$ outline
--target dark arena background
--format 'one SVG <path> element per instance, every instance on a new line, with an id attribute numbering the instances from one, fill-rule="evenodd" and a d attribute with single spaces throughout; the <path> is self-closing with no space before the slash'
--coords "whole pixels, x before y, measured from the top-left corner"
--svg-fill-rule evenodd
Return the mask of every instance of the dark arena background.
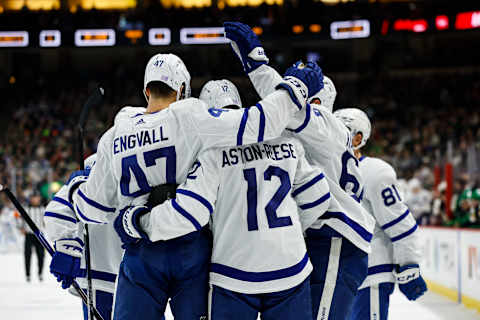
<path id="1" fill-rule="evenodd" d="M 357 107 L 365 111 L 372 122 L 372 134 L 364 151 L 365 155 L 383 158 L 394 167 L 402 186 L 401 193 L 421 228 L 422 272 L 430 291 L 416 302 L 410 303 L 396 290 L 392 297 L 389 319 L 419 319 L 423 320 L 480 319 L 480 194 L 480 1 L 338 0 L 0 0 L 0 183 L 10 189 L 26 207 L 36 195 L 46 204 L 78 167 L 76 153 L 76 127 L 81 109 L 89 94 L 99 86 L 105 89 L 105 102 L 90 112 L 85 135 L 85 156 L 94 153 L 100 137 L 113 123 L 114 116 L 124 105 L 147 106 L 142 91 L 145 66 L 151 56 L 158 53 L 174 53 L 183 59 L 192 77 L 192 96 L 198 97 L 201 87 L 211 79 L 229 79 L 238 87 L 244 106 L 254 105 L 259 98 L 224 35 L 224 21 L 238 21 L 248 24 L 260 38 L 272 66 L 281 73 L 298 60 L 317 62 L 325 74 L 332 79 L 338 92 L 334 108 Z M 37 256 L 33 257 L 31 281 L 26 281 L 23 251 L 26 230 L 17 210 L 2 193 L 0 197 L 0 319 L 82 319 L 81 301 L 60 288 L 48 269 L 50 257 L 45 257 L 42 281 L 37 277 Z"/>

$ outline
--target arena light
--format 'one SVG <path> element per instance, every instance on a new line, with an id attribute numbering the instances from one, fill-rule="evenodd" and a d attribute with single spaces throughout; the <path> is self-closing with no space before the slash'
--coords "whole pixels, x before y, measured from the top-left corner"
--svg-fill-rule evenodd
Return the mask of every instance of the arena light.
<path id="1" fill-rule="evenodd" d="M 136 42 L 143 37 L 143 32 L 142 30 L 134 29 L 128 29 L 130 30 L 126 30 L 124 34 L 125 36 L 125 38 L 129 39 L 132 44 L 138 43 Z"/>
<path id="2" fill-rule="evenodd" d="M 180 42 L 183 44 L 211 44 L 228 43 L 229 41 L 224 35 L 224 27 L 206 27 L 204 28 L 182 28 L 180 31 Z"/>
<path id="3" fill-rule="evenodd" d="M 256 26 L 252 28 L 252 30 L 255 34 L 259 36 L 263 34 L 263 28 L 258 26 Z"/>
<path id="4" fill-rule="evenodd" d="M 310 32 L 313 33 L 318 33 L 320 32 L 322 28 L 320 24 L 311 24 L 309 27 Z"/>
<path id="5" fill-rule="evenodd" d="M 303 33 L 304 29 L 305 28 L 301 25 L 293 25 L 292 27 L 292 31 L 294 34 L 298 34 Z"/>
<path id="6" fill-rule="evenodd" d="M 330 28 L 330 32 L 332 39 L 342 39 L 361 38 L 365 38 L 370 36 L 370 22 L 367 20 L 353 20 L 349 21 L 338 21 L 331 23 Z"/>
<path id="7" fill-rule="evenodd" d="M 455 27 L 456 29 L 461 30 L 471 29 L 478 28 L 480 27 L 480 11 L 475 11 L 473 12 L 465 12 L 457 14 L 456 18 Z"/>
<path id="8" fill-rule="evenodd" d="M 387 35 L 389 28 L 389 21 L 387 20 L 383 20 L 381 28 L 381 34 L 385 36 L 386 35 Z"/>
<path id="9" fill-rule="evenodd" d="M 115 46 L 115 31 L 112 29 L 80 29 L 75 31 L 75 45 L 79 47 L 104 46 Z"/>
<path id="10" fill-rule="evenodd" d="M 58 30 L 42 30 L 39 35 L 39 41 L 40 47 L 59 47 L 61 44 L 61 32 Z"/>
<path id="11" fill-rule="evenodd" d="M 426 20 L 424 19 L 418 19 L 414 20 L 406 19 L 399 19 L 394 22 L 393 27 L 394 31 L 406 31 L 419 32 L 423 32 L 427 30 L 428 29 L 428 25 Z"/>
<path id="12" fill-rule="evenodd" d="M 169 45 L 171 41 L 171 33 L 170 29 L 166 28 L 150 28 L 149 31 L 148 41 L 150 45 L 154 46 L 159 45 Z"/>
<path id="13" fill-rule="evenodd" d="M 449 20 L 448 16 L 444 15 L 438 15 L 440 16 L 436 16 L 435 22 L 437 30 L 445 30 L 449 28 Z"/>
<path id="14" fill-rule="evenodd" d="M 24 47 L 28 46 L 29 42 L 29 35 L 27 31 L 0 31 L 0 47 Z"/>

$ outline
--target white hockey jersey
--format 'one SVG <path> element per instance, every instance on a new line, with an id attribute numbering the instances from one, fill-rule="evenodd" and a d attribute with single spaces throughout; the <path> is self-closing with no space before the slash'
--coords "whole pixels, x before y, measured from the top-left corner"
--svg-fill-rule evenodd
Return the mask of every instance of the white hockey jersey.
<path id="1" fill-rule="evenodd" d="M 210 278 L 210 283 L 236 292 L 251 294 L 274 292 L 289 289 L 299 284 L 307 278 L 312 269 L 306 250 L 303 232 L 326 211 L 329 205 L 330 193 L 324 174 L 319 168 L 311 167 L 305 158 L 303 147 L 296 139 L 282 137 L 262 143 L 240 147 L 220 148 L 211 149 L 203 152 L 195 163 L 185 182 L 177 188 L 176 197 L 154 208 L 150 214 L 143 216 L 140 220 L 141 227 L 149 236 L 152 241 L 165 240 L 165 234 L 169 234 L 171 228 L 178 228 L 183 225 L 191 231 L 207 224 L 210 218 L 213 235 L 213 248 Z"/>
<path id="2" fill-rule="evenodd" d="M 329 211 L 318 221 L 311 228 L 319 229 L 326 224 L 344 236 L 363 251 L 370 252 L 370 243 L 375 223 L 374 219 L 359 205 L 364 192 L 362 179 L 357 160 L 354 156 L 351 143 L 351 135 L 345 125 L 323 106 L 314 106 L 307 105 L 302 112 L 298 112 L 288 126 L 293 135 L 301 141 L 305 149 L 307 160 L 312 164 L 321 167 L 329 179 L 332 198 L 336 201 L 331 201 Z M 282 79 L 276 71 L 267 65 L 263 65 L 249 74 L 251 80 L 255 88 L 261 97 L 270 93 Z M 336 184 L 335 188 L 332 184 Z"/>
<path id="3" fill-rule="evenodd" d="M 115 289 L 115 283 L 124 251 L 121 247 L 122 244 L 113 227 L 113 222 L 103 225 L 90 225 L 89 230 L 89 234 L 92 275 L 92 282 L 93 288 L 114 294 Z M 83 240 L 83 223 L 77 221 L 72 205 L 68 201 L 67 186 L 63 186 L 55 195 L 46 208 L 44 216 L 45 228 L 45 233 L 49 241 L 54 243 L 57 239 L 78 237 Z M 85 256 L 83 255 L 81 261 L 81 276 L 77 280 L 81 288 L 87 288 L 85 261 Z M 91 156 L 86 161 L 86 167 L 94 165 Z"/>
<path id="4" fill-rule="evenodd" d="M 365 183 L 365 193 L 362 203 L 370 214 L 375 218 L 376 224 L 372 244 L 372 251 L 369 256 L 368 276 L 359 289 L 384 282 L 396 282 L 392 272 L 396 265 L 418 264 L 420 260 L 420 255 L 417 225 L 407 206 L 403 202 L 402 195 L 400 194 L 395 171 L 389 164 L 379 158 L 363 157 L 360 160 L 360 167 Z"/>
<path id="5" fill-rule="evenodd" d="M 148 114 L 131 107 L 118 115 L 114 126 L 103 135 L 98 145 L 97 154 L 97 163 L 91 172 L 88 181 L 80 185 L 73 195 L 74 207 L 79 218 L 86 223 L 104 223 L 114 219 L 116 210 L 129 205 L 141 205 L 145 203 L 152 187 L 167 183 L 180 183 L 185 180 L 189 169 L 201 150 L 218 146 L 231 146 L 255 143 L 274 138 L 279 137 L 298 108 L 285 90 L 277 90 L 252 107 L 239 110 L 228 110 L 209 108 L 200 99 L 190 98 L 172 103 L 168 108 L 155 113 Z"/>

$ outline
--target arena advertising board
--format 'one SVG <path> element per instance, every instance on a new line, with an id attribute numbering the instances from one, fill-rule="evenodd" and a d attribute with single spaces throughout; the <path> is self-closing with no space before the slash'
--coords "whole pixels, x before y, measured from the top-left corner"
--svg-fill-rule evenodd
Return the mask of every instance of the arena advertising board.
<path id="1" fill-rule="evenodd" d="M 433 284 L 432 290 L 440 288 L 440 292 L 469 307 L 480 310 L 480 230 L 428 227 L 422 227 L 420 234 L 423 261 L 421 263 L 421 271 L 426 280 Z"/>
<path id="2" fill-rule="evenodd" d="M 462 295 L 473 298 L 476 298 L 480 300 L 480 231 L 473 231 L 463 230 L 460 232 L 461 252 L 461 275 Z"/>
<path id="3" fill-rule="evenodd" d="M 427 279 L 437 282 L 451 289 L 457 290 L 459 286 L 458 275 L 457 277 L 459 267 L 458 262 L 458 257 L 459 251 L 457 237 L 457 233 L 449 229 L 437 228 L 422 228 L 420 234 L 422 240 L 421 245 L 422 255 L 424 260 L 421 264 L 422 272 Z"/>

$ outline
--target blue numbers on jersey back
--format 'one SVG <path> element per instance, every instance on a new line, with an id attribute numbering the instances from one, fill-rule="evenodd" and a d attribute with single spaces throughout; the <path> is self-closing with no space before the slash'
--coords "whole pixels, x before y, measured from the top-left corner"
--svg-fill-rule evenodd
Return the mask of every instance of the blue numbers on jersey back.
<path id="1" fill-rule="evenodd" d="M 281 185 L 276 192 L 265 208 L 269 228 L 275 228 L 293 225 L 290 217 L 278 217 L 276 211 L 291 189 L 291 181 L 288 172 L 276 166 L 269 166 L 264 173 L 264 180 L 271 181 L 272 177 L 274 176 L 279 177 Z M 248 230 L 251 231 L 258 230 L 257 207 L 257 188 L 256 171 L 254 167 L 243 171 L 245 180 L 246 180 L 248 185 L 247 194 L 247 220 Z"/>
<path id="2" fill-rule="evenodd" d="M 402 200 L 399 194 L 397 189 L 396 189 L 395 185 L 390 186 L 392 187 L 388 187 L 382 190 L 381 194 L 384 201 L 385 206 L 390 206 L 396 203 L 398 198 L 398 201 L 401 202 Z"/>
<path id="3" fill-rule="evenodd" d="M 122 175 L 120 181 L 121 194 L 125 196 L 137 197 L 145 194 L 150 192 L 151 189 L 147 181 L 145 174 L 139 165 L 137 159 L 137 154 L 133 155 L 122 158 Z M 132 172 L 138 184 L 139 190 L 130 193 L 129 187 L 131 179 L 131 174 Z"/>
<path id="4" fill-rule="evenodd" d="M 149 185 L 145 174 L 138 162 L 137 155 L 135 154 L 122 158 L 122 175 L 120 181 L 121 194 L 124 196 L 137 197 L 148 193 L 152 190 Z M 147 168 L 155 165 L 158 158 L 166 158 L 166 183 L 176 183 L 176 153 L 174 145 L 168 147 L 160 148 L 144 152 L 143 157 Z M 130 188 L 131 174 L 133 173 L 139 189 L 135 191 L 131 191 Z"/>
<path id="5" fill-rule="evenodd" d="M 358 166 L 358 160 L 349 152 L 347 151 L 343 153 L 342 158 L 342 170 L 340 180 L 340 187 L 344 190 L 346 190 L 347 184 L 351 183 L 353 187 L 352 187 L 351 191 L 355 194 L 357 194 L 360 188 L 360 184 L 356 177 L 355 176 L 348 173 L 348 168 L 347 164 L 350 159 L 354 161 L 356 166 Z"/>
<path id="6" fill-rule="evenodd" d="M 201 164 L 198 160 L 196 161 L 195 161 L 190 171 L 188 172 L 187 179 L 191 179 L 194 180 L 198 177 L 195 174 L 198 169 L 200 168 Z"/>
<path id="7" fill-rule="evenodd" d="M 245 180 L 246 180 L 248 185 L 247 194 L 247 219 L 248 231 L 258 230 L 257 211 L 257 190 L 256 173 L 255 168 L 252 168 L 243 170 Z"/>
<path id="8" fill-rule="evenodd" d="M 276 211 L 285 197 L 287 196 L 291 188 L 291 183 L 290 178 L 288 172 L 278 167 L 273 166 L 269 166 L 264 173 L 264 179 L 267 181 L 271 181 L 272 176 L 276 176 L 280 179 L 281 185 L 265 208 L 266 213 L 268 221 L 269 227 L 272 228 L 282 227 L 292 225 L 291 217 L 279 217 L 276 215 Z"/>

